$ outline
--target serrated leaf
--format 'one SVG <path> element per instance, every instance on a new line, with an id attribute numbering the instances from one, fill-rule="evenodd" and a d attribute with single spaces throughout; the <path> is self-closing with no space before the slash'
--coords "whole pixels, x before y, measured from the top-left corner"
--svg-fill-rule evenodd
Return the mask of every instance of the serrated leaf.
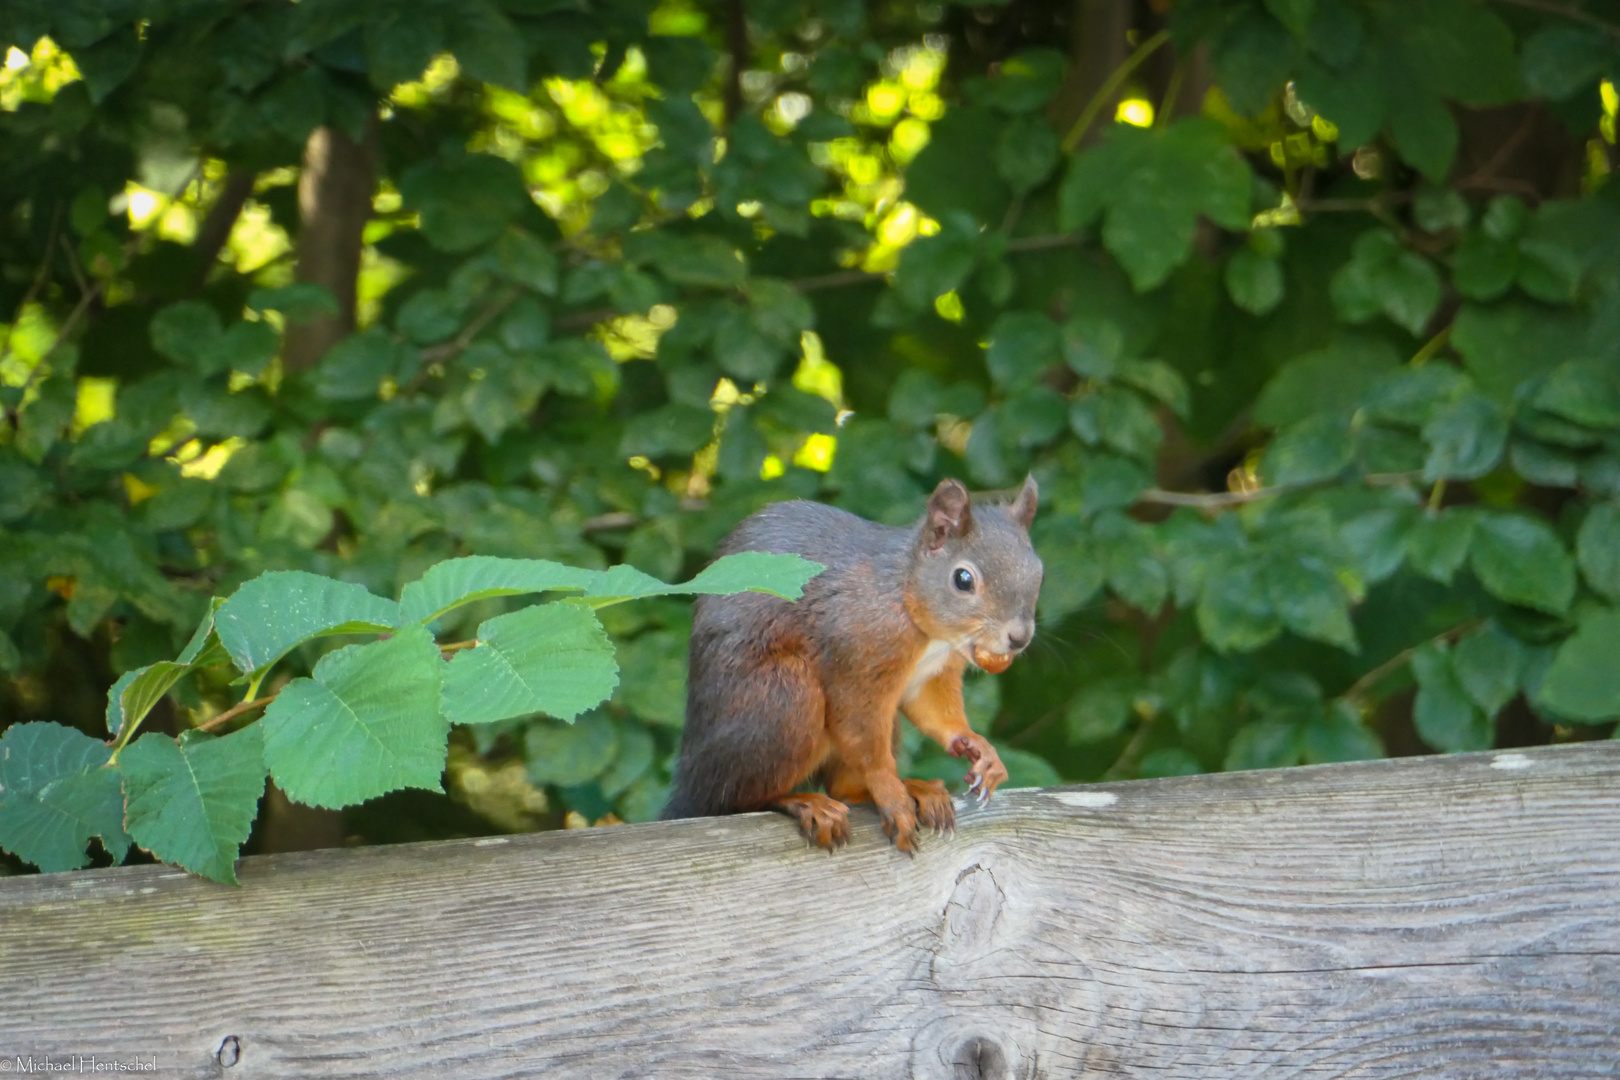
<path id="1" fill-rule="evenodd" d="M 726 595 L 747 591 L 764 593 L 795 601 L 802 595 L 803 587 L 826 567 L 796 555 L 755 552 L 740 552 L 719 558 L 684 585 L 666 587 L 670 593 Z"/>
<path id="2" fill-rule="evenodd" d="M 1576 582 L 1574 562 L 1555 532 L 1540 520 L 1514 514 L 1491 513 L 1480 516 L 1470 551 L 1471 565 L 1488 592 L 1505 601 L 1557 614 L 1565 612 L 1574 596 Z"/>
<path id="3" fill-rule="evenodd" d="M 261 724 L 254 724 L 221 738 L 192 731 L 180 741 L 150 732 L 123 749 L 118 764 L 127 798 L 126 823 L 133 840 L 158 857 L 216 881 L 236 884 L 234 866 L 240 845 L 248 838 L 263 790 L 266 772 Z"/>
<path id="4" fill-rule="evenodd" d="M 164 661 L 125 672 L 109 690 L 106 717 L 109 733 L 118 736 L 126 723 L 139 723 L 151 709 L 190 668 L 189 664 Z"/>
<path id="5" fill-rule="evenodd" d="M 316 665 L 311 677 L 290 681 L 267 708 L 258 726 L 264 731 L 264 758 L 275 781 L 290 798 L 307 805 L 338 809 L 406 786 L 440 792 L 449 724 L 439 711 L 444 665 L 431 635 L 423 626 L 408 626 L 383 641 L 346 647 L 327 654 Z"/>
<path id="6" fill-rule="evenodd" d="M 1489 749 L 1495 735 L 1490 720 L 1469 698 L 1454 670 L 1449 652 L 1430 644 L 1419 648 L 1413 655 L 1412 666 L 1420 688 L 1414 704 L 1414 723 L 1420 738 L 1436 749 L 1449 752 Z"/>
<path id="7" fill-rule="evenodd" d="M 403 623 L 397 602 L 377 596 L 358 584 L 342 582 L 303 571 L 271 571 L 246 582 L 221 605 L 216 614 L 216 629 L 222 644 L 243 674 L 257 672 L 273 664 L 300 643 L 318 637 L 340 634 L 388 632 Z"/>
<path id="8" fill-rule="evenodd" d="M 585 589 L 595 578 L 596 572 L 549 561 L 503 558 L 488 556 L 468 556 L 443 561 L 430 568 L 421 579 L 405 586 L 400 603 L 401 621 L 424 623 L 438 618 L 457 607 L 480 600 L 501 596 L 523 595 L 563 589 Z"/>
<path id="9" fill-rule="evenodd" d="M 1460 508 L 1425 514 L 1414 523 L 1405 540 L 1406 556 L 1414 570 L 1445 585 L 1450 583 L 1456 571 L 1466 559 L 1474 531 L 1475 513 L 1469 508 Z"/>
<path id="10" fill-rule="evenodd" d="M 104 768 L 111 752 L 107 744 L 56 723 L 16 723 L 0 735 L 0 847 L 47 873 L 76 869 L 88 865 L 87 843 L 98 836 L 115 861 L 122 861 L 131 843 L 123 828 L 123 794 L 116 771 Z"/>
<path id="11" fill-rule="evenodd" d="M 479 646 L 455 654 L 444 675 L 442 713 L 452 723 L 484 723 L 541 713 L 567 721 L 607 699 L 616 684 L 618 672 L 611 644 L 588 604 L 582 601 L 562 601 L 530 607 L 486 621 L 478 629 Z"/>
<path id="12" fill-rule="evenodd" d="M 1493 621 L 1478 631 L 1461 639 L 1452 650 L 1453 667 L 1460 683 L 1470 697 L 1488 716 L 1493 717 L 1519 690 L 1527 657 L 1524 645 Z"/>
<path id="13" fill-rule="evenodd" d="M 1620 717 L 1620 664 L 1616 664 L 1616 643 L 1620 641 L 1620 611 L 1599 608 L 1583 618 L 1576 632 L 1560 645 L 1536 692 L 1536 701 L 1550 707 L 1558 716 L 1577 721 L 1596 723 Z"/>
<path id="14" fill-rule="evenodd" d="M 1620 507 L 1612 503 L 1602 503 L 1591 509 L 1578 532 L 1576 550 L 1580 568 L 1590 586 L 1596 591 L 1611 600 L 1620 600 Z"/>
<path id="15" fill-rule="evenodd" d="M 1509 426 L 1508 416 L 1493 400 L 1474 394 L 1443 406 L 1423 427 L 1422 434 L 1430 449 L 1424 468 L 1424 479 L 1431 482 L 1443 479 L 1477 479 L 1492 470 L 1500 461 L 1506 448 Z"/>

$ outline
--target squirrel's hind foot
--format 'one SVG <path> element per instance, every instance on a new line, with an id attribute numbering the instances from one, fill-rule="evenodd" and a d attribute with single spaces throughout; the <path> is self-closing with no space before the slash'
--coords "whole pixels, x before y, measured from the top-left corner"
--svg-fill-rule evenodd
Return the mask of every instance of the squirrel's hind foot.
<path id="1" fill-rule="evenodd" d="M 771 807 L 796 819 L 806 840 L 826 850 L 830 853 L 846 845 L 850 838 L 847 805 L 822 793 L 794 793 L 773 801 Z"/>
<path id="2" fill-rule="evenodd" d="M 931 830 L 935 836 L 945 832 L 955 833 L 955 818 L 953 801 L 943 782 L 936 779 L 931 780 L 905 779 L 904 783 L 908 792 L 915 801 L 917 809 L 917 820 L 920 825 Z"/>

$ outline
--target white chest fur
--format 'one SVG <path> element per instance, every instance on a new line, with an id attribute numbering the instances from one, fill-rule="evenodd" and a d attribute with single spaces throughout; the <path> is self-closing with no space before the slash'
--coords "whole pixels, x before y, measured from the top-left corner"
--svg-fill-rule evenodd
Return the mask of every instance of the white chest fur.
<path id="1" fill-rule="evenodd" d="M 924 685 L 943 670 L 954 646 L 952 642 L 934 638 L 929 643 L 924 652 L 917 662 L 903 692 L 902 704 L 914 700 Z"/>

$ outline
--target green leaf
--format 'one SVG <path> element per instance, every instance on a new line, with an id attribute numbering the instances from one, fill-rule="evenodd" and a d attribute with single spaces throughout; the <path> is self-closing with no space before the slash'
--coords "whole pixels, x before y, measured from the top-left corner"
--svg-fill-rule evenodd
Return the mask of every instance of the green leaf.
<path id="1" fill-rule="evenodd" d="M 1348 610 L 1348 597 L 1331 568 L 1320 559 L 1312 556 L 1286 556 L 1269 563 L 1267 576 L 1272 606 L 1285 628 L 1303 637 L 1336 646 L 1352 653 L 1360 652 Z"/>
<path id="2" fill-rule="evenodd" d="M 494 251 L 500 270 L 509 280 L 547 296 L 555 296 L 559 278 L 559 262 L 555 252 L 530 232 L 516 227 L 510 227 L 503 231 L 496 243 Z"/>
<path id="3" fill-rule="evenodd" d="M 668 593 L 728 595 L 746 591 L 759 592 L 791 600 L 801 598 L 804 585 L 823 570 L 824 566 L 796 555 L 742 552 L 720 557 L 684 585 L 663 587 Z M 589 595 L 612 595 L 592 591 Z"/>
<path id="4" fill-rule="evenodd" d="M 1473 702 L 1464 689 L 1453 666 L 1450 653 L 1437 645 L 1429 644 L 1419 648 L 1413 655 L 1412 666 L 1420 687 L 1414 705 L 1414 722 L 1419 736 L 1433 748 L 1446 752 L 1489 749 L 1494 739 L 1494 729 L 1490 720 Z"/>
<path id="5" fill-rule="evenodd" d="M 1044 105 L 1057 90 L 1064 77 L 1067 62 L 1064 53 L 1054 49 L 1036 48 L 1017 52 L 1000 63 L 997 77 L 981 88 L 981 96 L 989 103 L 1009 112 L 1020 113 L 1033 111 Z"/>
<path id="6" fill-rule="evenodd" d="M 133 841 L 158 857 L 216 881 L 236 884 L 234 866 L 240 845 L 248 838 L 263 790 L 266 773 L 262 724 L 255 724 L 220 738 L 193 731 L 179 740 L 150 732 L 123 749 L 118 764 L 127 798 L 126 823 Z"/>
<path id="7" fill-rule="evenodd" d="M 595 778 L 604 796 L 610 799 L 617 798 L 651 770 L 656 751 L 656 744 L 652 733 L 640 725 L 630 722 L 618 724 L 618 744 L 617 751 L 609 767 Z"/>
<path id="8" fill-rule="evenodd" d="M 1554 530 L 1539 520 L 1515 514 L 1496 512 L 1480 515 L 1470 552 L 1472 566 L 1487 591 L 1505 601 L 1557 614 L 1566 611 L 1575 593 L 1575 564 Z"/>
<path id="9" fill-rule="evenodd" d="M 247 306 L 258 311 L 272 310 L 283 313 L 291 322 L 305 322 L 319 317 L 336 318 L 340 316 L 340 307 L 332 291 L 325 286 L 307 282 L 300 282 L 289 285 L 272 288 L 263 287 L 254 289 L 248 296 Z"/>
<path id="10" fill-rule="evenodd" d="M 995 148 L 995 165 L 1001 176 L 1015 193 L 1021 195 L 1038 186 L 1050 175 L 1060 156 L 1059 138 L 1048 122 L 1040 115 L 1022 115 L 1012 119 L 1003 128 Z"/>
<path id="11" fill-rule="evenodd" d="M 671 403 L 639 415 L 635 424 L 626 427 L 618 447 L 621 457 L 640 455 L 650 458 L 662 458 L 674 455 L 689 455 L 701 449 L 713 439 L 716 417 L 713 411 L 703 407 Z"/>
<path id="12" fill-rule="evenodd" d="M 1142 757 L 1137 770 L 1138 776 L 1145 779 L 1195 775 L 1205 772 L 1201 762 L 1189 752 L 1178 747 L 1160 749 L 1149 752 Z"/>
<path id="13" fill-rule="evenodd" d="M 1608 429 L 1620 426 L 1620 390 L 1610 372 L 1590 363 L 1576 361 L 1563 364 L 1553 370 L 1532 396 L 1531 401 L 1535 407 L 1576 424 L 1597 429 Z"/>
<path id="14" fill-rule="evenodd" d="M 1059 226 L 1067 230 L 1087 227 L 1100 213 L 1104 215 L 1102 238 L 1105 245 L 1125 269 L 1138 293 L 1157 286 L 1190 255 L 1196 221 L 1202 215 L 1227 228 L 1242 229 L 1249 225 L 1250 175 L 1247 163 L 1236 153 L 1222 127 L 1203 117 L 1188 117 L 1152 132 L 1117 124 L 1103 144 L 1081 152 L 1073 160 L 1059 190 Z"/>
<path id="15" fill-rule="evenodd" d="M 214 353 L 223 334 L 221 320 L 213 308 L 200 301 L 184 301 L 161 308 L 151 319 L 150 333 L 153 346 L 160 354 L 207 375 L 219 370 L 215 365 Z"/>
<path id="16" fill-rule="evenodd" d="M 386 334 L 374 329 L 344 338 L 322 356 L 315 373 L 315 392 L 322 398 L 339 401 L 376 399 L 385 379 L 396 377 L 412 358 L 410 351 L 391 340 Z"/>
<path id="17" fill-rule="evenodd" d="M 1152 360 L 1127 360 L 1118 365 L 1117 380 L 1139 390 L 1167 406 L 1178 416 L 1185 418 L 1189 415 L 1190 401 L 1188 388 L 1180 373 L 1162 361 Z"/>
<path id="18" fill-rule="evenodd" d="M 438 792 L 445 760 L 448 723 L 439 710 L 444 665 L 431 634 L 422 626 L 408 626 L 383 641 L 345 647 L 327 654 L 317 663 L 310 678 L 294 679 L 281 690 L 256 727 L 263 728 L 264 758 L 275 781 L 290 798 L 307 805 L 337 809 L 407 786 Z"/>
<path id="19" fill-rule="evenodd" d="M 1098 380 L 1111 379 L 1120 366 L 1124 353 L 1124 335 L 1118 324 L 1109 319 L 1074 316 L 1064 323 L 1061 330 L 1061 349 L 1065 362 L 1079 375 Z"/>
<path id="20" fill-rule="evenodd" d="M 1336 477 L 1352 463 L 1355 450 L 1348 421 L 1339 416 L 1317 415 L 1286 428 L 1276 436 L 1266 450 L 1262 463 L 1262 471 L 1269 484 L 1284 485 L 1308 484 Z"/>
<path id="21" fill-rule="evenodd" d="M 1269 258 L 1248 247 L 1240 248 L 1228 261 L 1224 273 L 1225 286 L 1234 304 L 1253 315 L 1265 315 L 1277 307 L 1285 296 L 1285 281 L 1281 263 L 1275 258 Z"/>
<path id="22" fill-rule="evenodd" d="M 1005 785 L 1006 789 L 1047 787 L 1058 786 L 1064 783 L 1063 778 L 1048 761 L 1034 753 L 1010 747 L 1003 747 L 1000 753 L 1009 775 Z"/>
<path id="23" fill-rule="evenodd" d="M 1059 361 L 1059 334 L 1057 325 L 1042 313 L 1013 311 L 1001 314 L 990 330 L 985 359 L 991 375 L 998 385 L 1011 386 L 1036 377 Z"/>
<path id="24" fill-rule="evenodd" d="M 643 720 L 677 729 L 683 725 L 687 693 L 687 640 L 672 631 L 647 631 L 618 647 L 621 676 L 614 699 Z"/>
<path id="25" fill-rule="evenodd" d="M 139 723 L 176 682 L 191 668 L 187 663 L 160 662 L 125 672 L 109 691 L 106 714 L 109 731 L 113 736 L 118 736 L 126 722 Z"/>
<path id="26" fill-rule="evenodd" d="M 748 264 L 733 244 L 719 236 L 700 234 L 680 237 L 657 229 L 632 234 L 624 243 L 625 258 L 633 262 L 647 261 L 673 283 L 699 287 L 726 288 L 741 285 L 748 275 Z"/>
<path id="27" fill-rule="evenodd" d="M 1338 338 L 1328 347 L 1303 355 L 1285 364 L 1263 389 L 1255 406 L 1255 421 L 1268 427 L 1280 428 L 1317 414 L 1352 410 L 1383 376 L 1400 368 L 1400 357 L 1387 342 L 1357 334 L 1346 334 Z"/>
<path id="28" fill-rule="evenodd" d="M 1103 564 L 1109 586 L 1123 599 L 1139 610 L 1151 615 L 1159 611 L 1169 594 L 1169 572 L 1156 552 L 1152 533 L 1147 527 L 1120 513 L 1111 511 L 1100 514 L 1093 527 L 1094 549 Z"/>
<path id="29" fill-rule="evenodd" d="M 1615 66 L 1614 46 L 1598 28 L 1561 21 L 1546 22 L 1525 41 L 1520 60 L 1520 70 L 1527 90 L 1533 95 L 1555 101 L 1567 100 L 1596 81 L 1606 72 L 1612 73 Z"/>
<path id="30" fill-rule="evenodd" d="M 271 571 L 250 580 L 223 602 L 215 617 L 220 641 L 244 675 L 268 668 L 297 645 L 317 637 L 344 634 L 388 632 L 403 623 L 397 602 L 374 595 L 361 585 L 339 581 L 302 571 Z"/>
<path id="31" fill-rule="evenodd" d="M 420 232 L 434 247 L 447 252 L 461 252 L 492 241 L 531 203 L 522 174 L 514 164 L 489 154 L 476 153 L 451 156 L 420 162 L 404 171 L 398 185 L 406 209 L 418 211 Z"/>
<path id="32" fill-rule="evenodd" d="M 1301 726 L 1293 722 L 1267 720 L 1248 723 L 1234 736 L 1223 764 L 1223 770 L 1230 771 L 1286 767 L 1300 763 L 1303 751 Z"/>
<path id="33" fill-rule="evenodd" d="M 1430 482 L 1442 479 L 1475 479 L 1491 471 L 1501 459 L 1506 447 L 1509 425 L 1505 412 L 1491 399 L 1476 395 L 1461 398 L 1441 408 L 1423 427 L 1423 437 L 1431 446 L 1424 468 L 1424 479 Z"/>
<path id="34" fill-rule="evenodd" d="M 571 725 L 551 722 L 540 722 L 530 725 L 525 734 L 525 756 L 530 783 L 568 786 L 585 783 L 598 777 L 612 765 L 619 749 L 620 738 L 618 728 L 609 717 L 600 712 L 590 712 Z"/>
<path id="35" fill-rule="evenodd" d="M 1616 642 L 1620 640 L 1620 612 L 1613 609 L 1594 609 L 1582 619 L 1575 633 L 1561 644 L 1537 691 L 1536 700 L 1551 708 L 1556 715 L 1576 721 L 1596 723 L 1620 717 L 1620 664 L 1616 663 Z"/>
<path id="36" fill-rule="evenodd" d="M 1427 577 L 1449 585 L 1454 574 L 1466 559 L 1474 531 L 1475 513 L 1471 508 L 1455 508 L 1425 514 L 1414 523 L 1405 540 L 1406 557 L 1413 569 Z"/>
<path id="37" fill-rule="evenodd" d="M 528 51 L 525 37 L 496 6 L 483 0 L 461 0 L 456 4 L 454 17 L 446 20 L 449 30 L 449 45 L 466 74 L 473 78 L 519 92 L 528 91 L 527 69 Z"/>
<path id="38" fill-rule="evenodd" d="M 1480 390 L 1503 404 L 1511 403 L 1521 383 L 1549 372 L 1565 361 L 1586 352 L 1584 324 L 1574 313 L 1533 304 L 1509 302 L 1490 306 L 1465 303 L 1453 324 L 1451 344 L 1460 353 Z"/>
<path id="39" fill-rule="evenodd" d="M 1389 128 L 1393 143 L 1403 159 L 1413 166 L 1429 180 L 1436 183 L 1444 183 L 1455 157 L 1459 141 L 1459 130 L 1448 106 L 1441 98 L 1415 90 L 1391 97 Z"/>
<path id="40" fill-rule="evenodd" d="M 1133 696 L 1131 690 L 1132 680 L 1113 679 L 1087 685 L 1070 702 L 1066 716 L 1067 732 L 1071 742 L 1083 743 L 1098 742 L 1112 738 L 1125 728 L 1132 715 Z"/>
<path id="41" fill-rule="evenodd" d="M 544 560 L 511 559 L 488 556 L 467 556 L 436 563 L 420 579 L 404 586 L 400 603 L 401 622 L 425 623 L 435 619 L 462 605 L 495 597 L 539 593 L 556 590 L 583 590 L 597 577 L 596 572 Z"/>
<path id="42" fill-rule="evenodd" d="M 1579 566 L 1588 583 L 1594 590 L 1610 600 L 1620 600 L 1620 507 L 1613 503 L 1603 503 L 1593 507 L 1584 520 L 1577 535 L 1576 549 Z"/>
<path id="43" fill-rule="evenodd" d="M 52 723 L 16 723 L 0 734 L 0 846 L 46 873 L 81 868 L 89 863 L 86 847 L 91 837 L 99 837 L 116 862 L 123 860 L 131 843 L 123 828 L 123 793 L 116 770 L 104 768 L 111 754 L 109 746 L 76 730 Z"/>
<path id="44" fill-rule="evenodd" d="M 1421 256 L 1403 248 L 1393 232 L 1380 228 L 1362 234 L 1354 244 L 1352 260 L 1336 273 L 1330 286 L 1335 308 L 1346 321 L 1361 324 L 1381 312 L 1414 335 L 1421 334 L 1438 305 L 1441 297 L 1441 280 L 1433 265 Z"/>
<path id="45" fill-rule="evenodd" d="M 1483 301 L 1495 299 L 1505 293 L 1512 285 L 1519 269 L 1518 247 L 1511 243 L 1492 239 L 1482 232 L 1469 234 L 1458 244 L 1453 257 L 1453 282 L 1460 293 L 1469 299 Z"/>
<path id="46" fill-rule="evenodd" d="M 1336 706 L 1308 720 L 1302 727 L 1303 763 L 1313 764 L 1378 759 L 1386 755 L 1379 737 L 1363 723 L 1354 708 L 1340 701 Z"/>
<path id="47" fill-rule="evenodd" d="M 566 721 L 606 700 L 618 681 L 612 646 L 588 604 L 581 601 L 561 601 L 533 606 L 489 620 L 479 626 L 477 647 L 456 653 L 444 675 L 442 713 L 451 723 L 487 723 L 541 712 Z"/>
<path id="48" fill-rule="evenodd" d="M 1489 717 L 1493 717 L 1519 690 L 1527 659 L 1525 646 L 1493 621 L 1481 629 L 1461 639 L 1451 652 L 1454 671 L 1460 684 L 1472 699 Z"/>
<path id="49" fill-rule="evenodd" d="M 1197 604 L 1196 613 L 1198 627 L 1206 642 L 1220 652 L 1250 652 L 1271 641 L 1280 634 L 1282 626 L 1262 569 L 1256 562 L 1238 554 L 1219 559 L 1210 569 Z"/>

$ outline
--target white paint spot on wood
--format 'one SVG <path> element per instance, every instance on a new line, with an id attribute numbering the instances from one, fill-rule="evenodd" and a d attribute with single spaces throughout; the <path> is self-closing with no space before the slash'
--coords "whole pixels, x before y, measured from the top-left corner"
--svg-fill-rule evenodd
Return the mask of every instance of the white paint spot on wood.
<path id="1" fill-rule="evenodd" d="M 1513 770 L 1528 769 L 1532 763 L 1527 756 L 1517 753 L 1496 754 L 1491 764 L 1492 769 Z"/>
<path id="2" fill-rule="evenodd" d="M 1051 792 L 1051 796 L 1065 805 L 1090 809 L 1103 809 L 1118 803 L 1118 796 L 1110 792 L 1082 791 Z"/>
<path id="3" fill-rule="evenodd" d="M 477 847 L 496 846 L 507 844 L 510 838 L 504 837 L 488 837 L 478 839 L 473 842 L 473 846 Z"/>

